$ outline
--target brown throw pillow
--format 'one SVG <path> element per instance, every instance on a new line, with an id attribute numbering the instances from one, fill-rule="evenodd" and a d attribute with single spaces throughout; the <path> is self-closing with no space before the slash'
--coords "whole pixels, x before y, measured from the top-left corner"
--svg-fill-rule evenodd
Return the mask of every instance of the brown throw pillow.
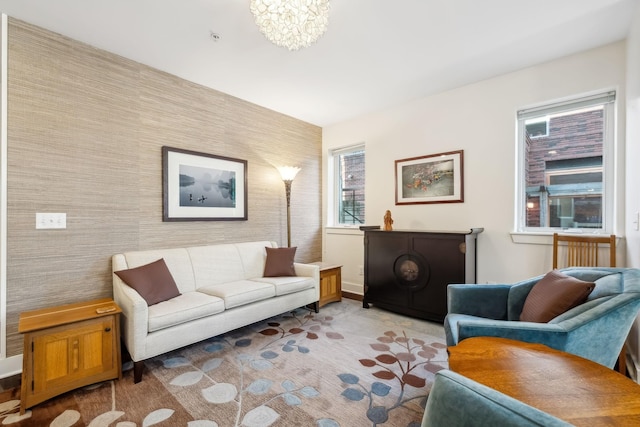
<path id="1" fill-rule="evenodd" d="M 565 275 L 557 270 L 553 270 L 545 275 L 539 282 L 535 284 L 526 299 L 520 318 L 521 321 L 544 323 L 548 322 L 563 313 L 585 302 L 588 295 L 592 292 L 595 287 L 595 283 L 591 282 L 586 282 L 570 276 Z"/>
<path id="2" fill-rule="evenodd" d="M 265 247 L 267 255 L 264 270 L 263 277 L 294 276 L 296 275 L 294 267 L 294 258 L 297 247 L 285 248 L 273 248 Z"/>
<path id="3" fill-rule="evenodd" d="M 132 269 L 116 271 L 115 274 L 119 277 L 128 285 L 137 291 L 146 301 L 148 305 L 153 305 L 180 295 L 178 288 L 163 258 L 154 262 Z"/>

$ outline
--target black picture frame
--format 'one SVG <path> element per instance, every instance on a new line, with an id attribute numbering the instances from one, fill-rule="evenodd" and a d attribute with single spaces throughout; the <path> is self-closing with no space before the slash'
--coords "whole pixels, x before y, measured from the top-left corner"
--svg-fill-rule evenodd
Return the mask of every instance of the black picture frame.
<path id="1" fill-rule="evenodd" d="M 248 220 L 247 205 L 248 198 L 247 185 L 247 161 L 239 159 L 193 151 L 163 146 L 162 150 L 163 172 L 163 221 L 223 221 Z"/>

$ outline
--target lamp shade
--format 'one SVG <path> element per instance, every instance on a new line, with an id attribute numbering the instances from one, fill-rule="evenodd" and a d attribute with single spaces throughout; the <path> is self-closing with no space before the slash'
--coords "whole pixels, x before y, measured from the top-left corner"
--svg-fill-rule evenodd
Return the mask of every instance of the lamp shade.
<path id="1" fill-rule="evenodd" d="M 300 170 L 302 169 L 298 167 L 288 166 L 281 166 L 283 167 L 278 167 L 278 169 L 280 173 L 283 180 L 284 181 L 292 181 Z"/>

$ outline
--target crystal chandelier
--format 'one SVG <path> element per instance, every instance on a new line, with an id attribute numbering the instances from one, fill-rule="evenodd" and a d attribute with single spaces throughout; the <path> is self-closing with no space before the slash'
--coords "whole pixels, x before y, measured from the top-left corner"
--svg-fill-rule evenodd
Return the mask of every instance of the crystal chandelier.
<path id="1" fill-rule="evenodd" d="M 303 47 L 307 47 L 316 41 L 327 30 L 329 10 L 329 0 L 251 0 L 250 9 L 260 30 L 267 39 L 278 46 L 285 47 L 293 51 Z"/>

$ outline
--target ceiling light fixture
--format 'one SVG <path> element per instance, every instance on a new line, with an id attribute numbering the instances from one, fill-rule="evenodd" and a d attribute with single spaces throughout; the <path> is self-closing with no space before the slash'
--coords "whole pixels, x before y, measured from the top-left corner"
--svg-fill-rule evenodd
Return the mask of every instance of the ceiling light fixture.
<path id="1" fill-rule="evenodd" d="M 309 46 L 316 41 L 327 30 L 329 10 L 329 0 L 251 0 L 250 9 L 260 30 L 267 39 L 278 46 L 285 47 L 292 51 Z"/>

